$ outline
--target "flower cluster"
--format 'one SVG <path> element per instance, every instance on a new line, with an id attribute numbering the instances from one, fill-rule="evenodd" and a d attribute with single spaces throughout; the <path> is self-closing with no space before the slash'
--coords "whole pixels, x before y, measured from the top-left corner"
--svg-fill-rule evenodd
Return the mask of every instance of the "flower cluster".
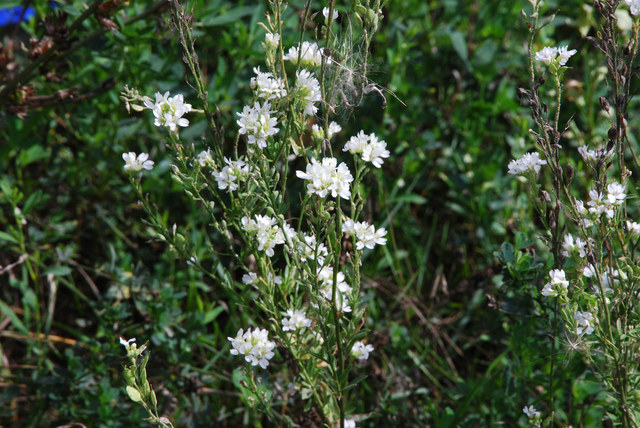
<path id="1" fill-rule="evenodd" d="M 569 233 L 564 236 L 562 247 L 562 253 L 565 257 L 569 257 L 573 254 L 578 254 L 580 258 L 584 258 L 586 255 L 587 247 L 587 243 L 580 238 L 575 238 Z"/>
<path id="2" fill-rule="evenodd" d="M 592 160 L 596 160 L 601 158 L 605 158 L 610 156 L 614 153 L 613 149 L 609 150 L 605 148 L 591 149 L 591 150 L 586 146 L 582 145 L 577 149 L 583 160 L 587 161 Z"/>
<path id="3" fill-rule="evenodd" d="M 549 272 L 550 280 L 544 287 L 541 294 L 544 296 L 551 297 L 566 296 L 568 289 L 569 283 L 566 279 L 564 270 L 560 269 L 554 269 Z"/>
<path id="4" fill-rule="evenodd" d="M 124 171 L 131 172 L 137 172 L 143 169 L 150 170 L 153 168 L 154 162 L 148 159 L 149 155 L 146 153 L 142 153 L 136 156 L 136 153 L 132 152 L 123 153 L 122 157 L 125 162 Z"/>
<path id="5" fill-rule="evenodd" d="M 351 355 L 355 358 L 359 360 L 366 360 L 369 358 L 369 354 L 375 350 L 373 346 L 369 344 L 365 345 L 362 341 L 357 341 L 359 342 L 355 342 L 351 350 Z"/>
<path id="6" fill-rule="evenodd" d="M 613 218 L 615 213 L 614 208 L 622 204 L 626 197 L 625 186 L 615 182 L 609 184 L 607 187 L 607 192 L 606 196 L 602 193 L 594 189 L 589 192 L 589 195 L 591 199 L 587 204 L 590 208 L 588 209 L 590 213 L 598 216 L 605 213 L 607 218 Z"/>
<path id="7" fill-rule="evenodd" d="M 640 13 L 640 0 L 625 0 L 626 5 L 629 6 L 631 15 L 636 16 Z"/>
<path id="8" fill-rule="evenodd" d="M 610 274 L 609 269 L 603 269 L 605 270 L 600 272 L 600 282 L 604 290 L 605 294 L 613 292 L 612 286 L 613 286 L 619 276 L 618 270 L 613 270 Z M 590 264 L 585 267 L 583 271 L 583 275 L 588 278 L 596 278 L 598 277 L 596 269 L 594 265 Z M 598 292 L 598 286 L 594 283 L 593 287 L 594 291 Z"/>
<path id="9" fill-rule="evenodd" d="M 593 314 L 590 312 L 586 312 L 576 311 L 574 317 L 577 326 L 576 333 L 580 336 L 584 334 L 591 334 L 594 330 L 590 323 L 593 319 Z"/>
<path id="10" fill-rule="evenodd" d="M 303 234 L 303 239 L 299 239 L 297 236 L 293 239 L 294 243 L 294 246 L 298 256 L 303 259 L 312 260 L 316 260 L 318 266 L 323 266 L 325 260 L 328 256 L 328 251 L 326 247 L 323 243 L 317 243 L 316 237 L 313 235 L 309 235 Z"/>
<path id="11" fill-rule="evenodd" d="M 374 133 L 367 135 L 362 130 L 355 136 L 351 137 L 349 141 L 345 145 L 343 151 L 348 151 L 352 154 L 360 154 L 363 161 L 372 163 L 376 168 L 380 168 L 383 162 L 382 158 L 389 158 L 390 153 L 386 148 L 386 142 L 382 140 L 380 142 Z"/>
<path id="12" fill-rule="evenodd" d="M 319 81 L 314 77 L 312 73 L 306 70 L 300 70 L 296 72 L 296 82 L 294 90 L 298 98 L 302 103 L 304 107 L 304 115 L 314 115 L 317 111 L 317 107 L 313 104 L 322 100 Z"/>
<path id="13" fill-rule="evenodd" d="M 202 151 L 198 154 L 197 159 L 198 157 L 198 163 L 200 166 L 202 168 L 215 165 L 215 162 L 212 157 L 210 149 L 209 149 Z"/>
<path id="14" fill-rule="evenodd" d="M 241 219 L 243 229 L 250 234 L 256 236 L 259 245 L 258 250 L 260 251 L 264 251 L 268 257 L 272 257 L 275 254 L 273 248 L 278 244 L 285 244 L 285 237 L 283 232 L 277 224 L 276 219 L 267 216 L 263 216 L 258 214 L 254 220 L 246 216 Z"/>
<path id="15" fill-rule="evenodd" d="M 300 310 L 287 309 L 287 314 L 289 318 L 282 318 L 282 326 L 283 331 L 292 331 L 303 328 L 311 326 L 311 320 L 307 318 L 305 312 Z"/>
<path id="16" fill-rule="evenodd" d="M 627 221 L 626 224 L 628 233 L 635 236 L 640 235 L 640 223 L 635 222 L 631 221 Z"/>
<path id="17" fill-rule="evenodd" d="M 257 67 L 252 70 L 256 73 L 256 77 L 251 78 L 250 84 L 251 88 L 255 90 L 258 97 L 267 100 L 277 99 L 285 97 L 287 93 L 283 79 L 275 78 L 273 76 L 270 72 L 265 73 L 261 72 L 259 67 Z"/>
<path id="18" fill-rule="evenodd" d="M 332 266 L 327 265 L 318 269 L 318 280 L 320 287 L 319 292 L 327 301 L 332 301 L 332 291 L 334 271 Z M 348 304 L 348 299 L 347 294 L 352 292 L 352 288 L 346 283 L 344 274 L 341 272 L 337 272 L 337 278 L 336 287 L 339 292 L 337 297 L 339 301 L 336 304 L 337 309 L 342 312 L 351 312 L 351 308 Z"/>
<path id="19" fill-rule="evenodd" d="M 270 103 L 267 101 L 261 106 L 259 102 L 255 102 L 254 106 L 244 106 L 243 111 L 237 114 L 241 118 L 236 122 L 240 127 L 239 134 L 247 134 L 248 144 L 256 144 L 260 148 L 265 148 L 267 145 L 266 138 L 276 134 L 280 130 L 276 127 L 277 123 L 277 118 L 270 116 L 276 111 L 272 111 Z"/>
<path id="20" fill-rule="evenodd" d="M 224 160 L 226 164 L 220 172 L 216 171 L 212 173 L 218 184 L 218 188 L 222 190 L 227 189 L 230 191 L 234 191 L 238 189 L 238 184 L 246 180 L 249 175 L 249 167 L 243 160 L 232 161 L 225 157 Z"/>
<path id="21" fill-rule="evenodd" d="M 280 35 L 277 33 L 267 33 L 265 36 L 265 41 L 266 45 L 273 49 L 277 48 L 278 45 L 280 40 Z"/>
<path id="22" fill-rule="evenodd" d="M 286 55 L 282 58 L 297 65 L 299 60 L 302 67 L 316 67 L 321 65 L 324 52 L 317 44 L 305 41 L 297 47 L 291 47 Z M 326 57 L 326 63 L 331 63 L 330 59 Z"/>
<path id="23" fill-rule="evenodd" d="M 350 184 L 354 179 L 345 163 L 337 164 L 337 159 L 331 157 L 323 158 L 322 163 L 313 158 L 306 167 L 306 171 L 296 171 L 297 178 L 311 181 L 307 185 L 307 189 L 309 193 L 316 194 L 321 197 L 326 197 L 329 193 L 334 198 L 338 196 L 344 199 L 349 199 L 351 195 Z"/>
<path id="24" fill-rule="evenodd" d="M 356 249 L 361 250 L 364 248 L 373 249 L 375 245 L 386 245 L 386 238 L 384 238 L 387 232 L 383 227 L 376 230 L 374 226 L 370 225 L 366 222 L 355 222 L 349 218 L 343 225 L 343 232 L 354 234 L 356 239 Z"/>
<path id="25" fill-rule="evenodd" d="M 145 106 L 153 111 L 155 118 L 155 126 L 163 126 L 168 128 L 173 132 L 177 131 L 177 126 L 185 127 L 189 125 L 189 121 L 181 116 L 192 111 L 192 106 L 184 101 L 183 95 L 179 94 L 169 98 L 169 91 L 163 95 L 158 92 L 155 94 L 156 100 L 154 104 L 148 97 L 145 101 Z"/>
<path id="26" fill-rule="evenodd" d="M 541 160 L 538 152 L 532 152 L 528 153 L 525 153 L 521 158 L 512 160 L 508 165 L 508 173 L 514 175 L 518 175 L 526 173 L 529 171 L 533 171 L 537 174 L 540 170 L 541 166 L 547 164 L 546 160 Z"/>
<path id="27" fill-rule="evenodd" d="M 563 46 L 559 48 L 555 47 L 545 47 L 540 51 L 535 54 L 535 60 L 542 62 L 548 65 L 563 66 L 567 63 L 568 59 L 577 53 L 577 49 L 569 50 L 567 46 Z"/>
<path id="28" fill-rule="evenodd" d="M 252 366 L 260 365 L 260 367 L 264 369 L 269 365 L 269 361 L 274 355 L 273 349 L 275 348 L 275 343 L 268 340 L 268 332 L 264 329 L 254 329 L 253 332 L 250 328 L 245 332 L 240 328 L 235 338 L 227 337 L 232 344 L 231 355 L 244 355 L 247 362 L 251 363 Z"/>
<path id="29" fill-rule="evenodd" d="M 317 124 L 312 124 L 312 137 L 317 141 L 321 141 L 325 139 L 331 140 L 333 136 L 342 130 L 341 126 L 335 122 L 331 121 L 328 127 L 328 135 L 325 135 L 324 129 Z"/>

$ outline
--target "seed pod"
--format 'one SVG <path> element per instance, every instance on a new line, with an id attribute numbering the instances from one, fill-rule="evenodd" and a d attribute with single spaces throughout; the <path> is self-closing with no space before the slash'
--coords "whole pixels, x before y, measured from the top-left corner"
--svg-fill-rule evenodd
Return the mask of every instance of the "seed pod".
<path id="1" fill-rule="evenodd" d="M 617 127 L 615 123 L 614 122 L 608 132 L 608 138 L 611 140 L 615 139 L 618 133 L 617 131 Z"/>
<path id="2" fill-rule="evenodd" d="M 567 164 L 566 169 L 565 182 L 568 186 L 573 181 L 574 175 L 574 170 L 571 164 Z"/>
<path id="3" fill-rule="evenodd" d="M 602 96 L 599 99 L 602 109 L 608 113 L 610 112 L 610 106 L 606 98 Z"/>

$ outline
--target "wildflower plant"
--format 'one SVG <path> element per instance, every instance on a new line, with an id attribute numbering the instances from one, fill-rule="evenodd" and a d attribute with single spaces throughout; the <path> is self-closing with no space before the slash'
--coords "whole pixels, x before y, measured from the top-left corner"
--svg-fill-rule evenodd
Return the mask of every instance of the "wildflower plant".
<path id="1" fill-rule="evenodd" d="M 127 353 L 128 363 L 124 368 L 124 376 L 126 383 L 126 391 L 130 399 L 134 402 L 139 404 L 148 412 L 149 416 L 148 420 L 154 424 L 166 428 L 173 428 L 173 425 L 168 418 L 159 416 L 158 411 L 158 405 L 156 395 L 147 378 L 147 373 L 146 369 L 149 359 L 149 354 L 142 355 L 147 348 L 147 344 L 138 347 L 135 338 L 127 340 L 120 337 L 120 344 L 123 345 Z"/>
<path id="2" fill-rule="evenodd" d="M 589 51 L 579 52 L 566 46 L 537 48 L 541 29 L 551 21 L 541 18 L 541 1 L 532 0 L 532 13 L 523 12 L 529 28 L 529 88 L 519 90 L 531 112 L 535 128 L 530 130 L 537 150 L 509 163 L 508 173 L 523 177 L 542 226 L 541 238 L 549 249 L 551 260 L 546 273 L 548 279 L 535 296 L 549 309 L 552 343 L 549 378 L 546 394 L 550 422 L 554 417 L 553 386 L 555 352 L 559 336 L 566 336 L 583 355 L 590 369 L 597 374 L 608 392 L 609 418 L 622 426 L 638 426 L 640 416 L 637 397 L 640 378 L 638 328 L 640 317 L 638 301 L 640 282 L 636 220 L 638 212 L 634 197 L 635 189 L 630 177 L 640 166 L 630 136 L 631 120 L 627 115 L 637 57 L 639 24 L 635 2 L 627 2 L 634 22 L 629 33 L 620 32 L 615 22 L 615 9 L 624 9 L 620 1 L 594 1 L 594 11 L 600 23 L 595 37 L 588 37 L 591 47 L 605 56 L 608 72 L 608 94 L 599 98 L 602 118 L 608 128 L 605 136 L 592 129 L 594 137 L 585 144 L 576 144 L 568 138 L 571 120 L 561 124 L 561 116 L 565 78 L 571 64 Z M 540 412 L 526 406 L 523 412 L 540 425 Z M 552 100 L 545 100 L 546 94 L 552 94 Z"/>
<path id="3" fill-rule="evenodd" d="M 366 79 L 366 52 L 382 17 L 380 1 L 356 1 L 350 19 L 342 19 L 333 0 L 325 10 L 314 11 L 308 1 L 301 15 L 301 29 L 315 24 L 317 40 L 304 40 L 305 32 L 290 46 L 285 45 L 290 37 L 282 34 L 285 5 L 281 0 L 272 0 L 263 27 L 266 31 L 263 44 L 265 63 L 253 69 L 254 75 L 247 83 L 253 96 L 233 118 L 222 115 L 207 96 L 207 85 L 196 55 L 190 17 L 180 2 L 172 2 L 172 22 L 181 43 L 195 96 L 157 92 L 154 100 L 126 87 L 122 99 L 137 113 L 152 110 L 156 126 L 167 129 L 167 145 L 173 154 L 172 177 L 198 205 L 211 224 L 211 241 L 223 243 L 210 249 L 210 258 L 199 258 L 179 224 L 169 228 L 140 185 L 144 172 L 129 175 L 151 226 L 178 256 L 210 277 L 238 306 L 232 312 L 247 311 L 254 324 L 237 326 L 237 334 L 221 344 L 243 369 L 239 385 L 248 403 L 274 421 L 291 424 L 286 405 L 277 410 L 274 392 L 265 387 L 271 372 L 287 375 L 307 408 L 313 408 L 325 426 L 349 426 L 350 391 L 365 378 L 359 373 L 375 347 L 366 343 L 367 331 L 363 329 L 364 309 L 360 300 L 360 269 L 363 253 L 386 243 L 386 230 L 359 219 L 363 213 L 362 180 L 367 171 L 379 168 L 390 154 L 383 139 L 360 131 L 354 144 L 334 120 L 341 109 L 353 109 L 368 92 L 382 92 Z M 202 146 L 182 138 L 181 129 L 204 116 L 208 130 Z M 145 155 L 141 158 L 130 152 L 124 157 L 127 171 L 136 172 L 151 168 Z M 355 39 L 364 53 L 355 73 L 354 60 L 346 55 Z M 222 123 L 234 125 L 237 132 L 234 139 L 227 139 Z"/>

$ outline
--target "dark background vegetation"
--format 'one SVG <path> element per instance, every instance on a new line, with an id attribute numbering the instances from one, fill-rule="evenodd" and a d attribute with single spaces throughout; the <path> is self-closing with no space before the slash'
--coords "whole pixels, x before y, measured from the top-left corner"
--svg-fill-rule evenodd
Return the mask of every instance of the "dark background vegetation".
<path id="1" fill-rule="evenodd" d="M 121 376 L 124 354 L 118 336 L 150 342 L 150 380 L 158 395 L 161 411 L 179 426 L 233 426 L 260 424 L 240 397 L 232 376 L 238 361 L 228 358 L 228 340 L 252 312 L 232 306 L 221 289 L 171 254 L 163 244 L 154 240 L 122 168 L 122 152 L 148 152 L 157 165 L 142 182 L 165 216 L 167 227 L 176 224 L 189 231 L 203 261 L 210 257 L 211 238 L 197 208 L 169 178 L 170 161 L 163 142 L 164 130 L 154 127 L 149 112 L 128 114 L 118 96 L 125 84 L 151 96 L 157 91 L 180 92 L 197 107 L 164 2 L 136 1 L 117 9 L 92 14 L 71 32 L 68 27 L 86 8 L 84 2 L 60 1 L 55 12 L 47 2 L 30 2 L 37 14 L 29 22 L 0 28 L 0 86 L 9 83 L 30 63 L 43 55 L 45 36 L 53 40 L 56 54 L 20 85 L 18 93 L 0 100 L 0 266 L 0 414 L 1 426 L 57 426 L 76 422 L 91 426 L 145 426 L 144 413 L 127 398 Z M 345 136 L 372 131 L 386 141 L 393 155 L 367 183 L 371 198 L 365 215 L 390 231 L 388 244 L 365 258 L 362 302 L 368 306 L 366 324 L 375 350 L 364 369 L 370 377 L 350 399 L 350 412 L 365 417 L 358 426 L 512 426 L 526 423 L 521 407 L 532 404 L 549 413 L 539 398 L 548 387 L 549 355 L 556 352 L 556 424 L 592 425 L 602 417 L 593 404 L 602 399 L 600 387 L 577 354 L 551 349 L 544 306 L 532 299 L 531 287 L 540 287 L 547 255 L 537 244 L 523 187 L 505 172 L 508 161 L 533 148 L 527 109 L 518 102 L 517 87 L 527 86 L 526 26 L 519 12 L 528 2 L 443 0 L 395 0 L 385 6 L 381 29 L 372 46 L 373 71 L 368 77 L 387 89 L 385 110 L 380 97 L 371 93 L 356 110 L 340 113 Z M 261 22 L 267 7 L 263 1 L 197 1 L 193 10 L 198 52 L 209 83 L 209 100 L 218 106 L 230 135 L 235 131 L 235 115 L 249 98 L 252 67 L 263 63 Z M 595 124 L 594 96 L 583 89 L 595 76 L 599 56 L 582 38 L 594 29 L 587 3 L 576 1 L 547 1 L 545 11 L 559 14 L 539 38 L 539 46 L 567 44 L 579 50 L 566 77 L 573 83 L 569 98 L 586 101 L 583 107 L 566 106 L 580 128 Z M 298 41 L 300 1 L 292 1 L 287 12 L 285 46 Z M 201 147 L 204 123 L 195 119 L 180 137 Z M 283 389 L 290 379 L 264 379 Z M 582 135 L 586 142 L 597 141 L 597 135 Z M 10 268 L 25 253 L 30 257 Z"/>

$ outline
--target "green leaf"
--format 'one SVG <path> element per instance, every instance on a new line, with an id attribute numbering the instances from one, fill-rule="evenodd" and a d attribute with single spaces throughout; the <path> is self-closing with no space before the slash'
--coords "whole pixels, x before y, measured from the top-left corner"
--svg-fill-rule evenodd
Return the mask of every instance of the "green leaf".
<path id="1" fill-rule="evenodd" d="M 467 45 L 465 41 L 462 33 L 458 31 L 451 31 L 449 35 L 451 40 L 452 46 L 461 59 L 467 64 L 468 62 L 468 58 Z"/>
<path id="2" fill-rule="evenodd" d="M 221 312 L 225 309 L 221 306 L 209 311 L 205 314 L 203 324 L 205 325 L 215 320 Z"/>
<path id="3" fill-rule="evenodd" d="M 42 197 L 42 192 L 39 188 L 38 190 L 31 194 L 27 199 L 22 210 L 23 214 L 26 215 L 41 201 Z"/>
<path id="4" fill-rule="evenodd" d="M 39 160 L 44 159 L 49 157 L 49 153 L 46 149 L 39 145 L 35 145 L 28 148 L 27 150 L 21 151 L 17 162 L 19 167 L 24 167 Z"/>
<path id="5" fill-rule="evenodd" d="M 10 319 L 13 326 L 23 334 L 29 337 L 29 331 L 22 322 L 6 303 L 0 300 L 0 312 L 1 312 Z"/>
<path id="6" fill-rule="evenodd" d="M 422 205 L 426 203 L 427 199 L 419 195 L 411 193 L 412 194 L 404 194 L 394 198 L 394 202 L 397 203 L 406 203 L 411 204 Z"/>
<path id="7" fill-rule="evenodd" d="M 44 275 L 51 274 L 55 276 L 63 276 L 71 274 L 72 270 L 67 266 L 63 266 L 59 265 L 61 266 L 54 266 L 49 268 L 45 270 Z"/>
<path id="8" fill-rule="evenodd" d="M 11 235 L 5 232 L 0 231 L 0 240 L 8 241 L 9 242 L 19 245 L 19 241 Z"/>
<path id="9" fill-rule="evenodd" d="M 255 10 L 255 6 L 241 6 L 243 7 L 238 7 L 227 12 L 210 18 L 203 17 L 200 23 L 196 24 L 197 26 L 212 27 L 216 26 L 220 26 L 236 21 L 243 17 L 248 16 L 253 14 Z"/>

